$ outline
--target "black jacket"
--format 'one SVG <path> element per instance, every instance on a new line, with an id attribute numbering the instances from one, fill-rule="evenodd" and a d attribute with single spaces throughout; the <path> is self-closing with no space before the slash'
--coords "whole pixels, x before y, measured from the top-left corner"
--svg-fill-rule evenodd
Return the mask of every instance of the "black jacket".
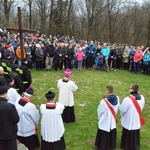
<path id="1" fill-rule="evenodd" d="M 13 104 L 7 103 L 7 100 L 4 98 L 0 97 L 0 139 L 5 140 L 10 140 L 16 138 L 17 130 L 17 124 L 19 121 L 19 116 L 15 107 Z"/>
<path id="2" fill-rule="evenodd" d="M 60 61 L 64 61 L 65 57 L 65 56 L 67 53 L 67 52 L 66 48 L 58 48 L 57 51 L 58 57 Z M 61 54 L 63 56 L 58 56 Z"/>
<path id="3" fill-rule="evenodd" d="M 46 55 L 49 57 L 54 57 L 54 50 L 55 50 L 53 45 L 48 45 L 46 48 Z"/>
<path id="4" fill-rule="evenodd" d="M 23 80 L 23 83 L 25 81 L 29 82 L 25 85 L 29 86 L 27 87 L 23 90 L 26 90 L 26 88 L 29 88 L 30 84 L 31 86 L 32 80 L 31 73 L 28 67 L 26 66 L 28 65 L 22 64 L 20 67 L 20 68 L 23 72 L 23 74 L 21 74 L 21 76 Z"/>
<path id="5" fill-rule="evenodd" d="M 16 72 L 10 72 L 8 75 L 8 76 L 13 78 L 15 82 L 15 86 L 14 87 L 20 95 L 21 94 L 24 92 L 25 92 L 25 91 L 22 78 L 23 77 L 19 76 L 21 75 Z"/>
<path id="6" fill-rule="evenodd" d="M 0 75 L 0 86 L 6 86 L 6 80 L 4 76 Z"/>

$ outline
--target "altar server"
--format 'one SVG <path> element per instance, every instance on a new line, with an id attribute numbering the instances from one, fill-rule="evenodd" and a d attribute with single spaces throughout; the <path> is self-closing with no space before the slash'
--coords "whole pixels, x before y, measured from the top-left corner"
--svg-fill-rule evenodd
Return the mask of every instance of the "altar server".
<path id="1" fill-rule="evenodd" d="M 102 99 L 99 106 L 98 107 L 97 111 L 98 115 L 98 129 L 96 138 L 95 145 L 97 149 L 98 150 L 112 150 L 116 148 L 116 132 L 117 134 L 116 127 L 116 123 L 118 122 L 116 118 L 116 114 L 118 110 L 119 104 L 119 98 L 115 95 L 113 93 L 113 87 L 111 86 L 107 86 L 106 89 L 106 98 Z"/>
<path id="2" fill-rule="evenodd" d="M 144 121 L 142 117 L 142 109 L 144 108 L 145 102 L 143 95 L 140 95 L 138 92 L 138 85 L 131 85 L 130 88 L 130 96 L 129 96 L 125 98 L 120 106 L 121 119 L 121 123 L 123 127 L 122 133 L 121 144 L 121 148 L 125 150 L 140 150 L 140 129 L 142 124 L 143 126 L 144 122 Z"/>
<path id="3" fill-rule="evenodd" d="M 45 96 L 47 100 L 46 104 L 42 104 L 40 108 L 41 116 L 41 138 L 42 136 L 41 145 L 41 150 L 65 150 L 66 148 L 64 138 L 63 136 L 65 131 L 63 122 L 62 117 L 61 115 L 64 109 L 64 107 L 62 104 L 56 103 L 55 102 L 55 93 L 54 93 L 50 91 L 49 92 L 45 94 Z"/>
<path id="4" fill-rule="evenodd" d="M 20 120 L 18 124 L 17 124 L 18 126 L 17 139 L 26 146 L 29 150 L 33 150 L 37 147 L 39 147 L 39 142 L 36 134 L 38 122 L 39 120 L 39 113 L 36 107 L 32 102 L 31 104 L 32 93 L 33 95 L 33 90 L 31 89 L 27 89 L 24 94 L 24 97 L 21 97 L 19 101 L 17 103 L 16 101 L 16 106 L 18 113 L 20 117 Z"/>

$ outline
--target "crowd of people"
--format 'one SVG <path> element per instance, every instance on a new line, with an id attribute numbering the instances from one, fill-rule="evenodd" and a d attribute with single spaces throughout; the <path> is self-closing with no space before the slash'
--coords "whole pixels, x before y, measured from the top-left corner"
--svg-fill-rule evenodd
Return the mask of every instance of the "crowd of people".
<path id="1" fill-rule="evenodd" d="M 63 36 L 56 36 L 52 37 L 51 35 L 49 36 L 44 35 L 37 32 L 37 34 L 29 34 L 25 33 L 23 36 L 24 42 L 24 49 L 23 54 L 24 52 L 23 58 L 27 58 L 28 64 L 28 68 L 34 68 L 38 70 L 56 70 L 54 71 L 60 70 L 68 68 L 70 69 L 75 68 L 81 71 L 83 67 L 90 70 L 94 68 L 101 71 L 105 69 L 107 72 L 111 70 L 116 71 L 117 68 L 127 70 L 137 74 L 141 70 L 145 74 L 150 74 L 150 47 L 145 48 L 143 45 L 138 46 L 125 44 L 106 43 L 95 41 L 78 40 L 73 37 Z M 1 61 L 6 58 L 13 61 L 20 66 L 21 64 L 21 52 L 19 44 L 19 34 L 11 34 L 6 31 L 2 31 L 4 32 L 0 32 L 0 57 Z"/>
<path id="2" fill-rule="evenodd" d="M 0 116 L 0 149 L 5 150 L 17 150 L 17 142 L 16 140 L 29 150 L 33 150 L 39 147 L 43 150 L 66 150 L 64 135 L 65 130 L 64 123 L 74 123 L 76 120 L 74 110 L 74 93 L 79 87 L 72 81 L 70 77 L 72 73 L 71 69 L 75 68 L 81 71 L 83 67 L 91 70 L 94 68 L 101 71 L 106 68 L 107 73 L 111 70 L 116 71 L 116 68 L 123 68 L 127 70 L 131 70 L 134 73 L 138 73 L 141 66 L 142 72 L 148 74 L 150 70 L 150 49 L 142 46 L 136 46 L 120 45 L 105 43 L 82 41 L 84 40 L 79 41 L 68 37 L 47 37 L 39 33 L 35 35 L 29 34 L 24 34 L 24 57 L 22 60 L 19 44 L 19 35 L 12 35 L 4 30 L 0 35 L 1 50 L 0 53 L 1 58 L 0 67 Z M 120 106 L 119 97 L 113 94 L 113 86 L 106 86 L 106 97 L 101 100 L 97 110 L 98 116 L 98 129 L 95 142 L 96 149 L 99 150 L 116 149 L 116 125 L 117 121 L 116 116 L 118 109 L 120 109 L 121 115 L 121 123 L 123 128 L 122 132 L 121 145 L 120 147 L 125 150 L 140 149 L 140 129 L 144 122 L 142 115 L 142 110 L 144 107 L 145 101 L 143 96 L 138 93 L 138 85 L 131 85 L 130 90 L 130 96 L 126 97 Z M 32 83 L 32 78 L 30 70 L 33 68 L 40 70 L 61 70 L 65 67 L 64 77 L 57 82 L 57 86 L 59 93 L 58 102 L 55 102 L 55 93 L 49 91 L 45 94 L 46 102 L 40 106 L 41 120 L 40 119 L 39 111 L 32 102 L 32 96 L 34 91 L 31 85 Z M 38 133 L 38 127 L 39 119 L 41 124 L 41 143 L 39 142 Z"/>

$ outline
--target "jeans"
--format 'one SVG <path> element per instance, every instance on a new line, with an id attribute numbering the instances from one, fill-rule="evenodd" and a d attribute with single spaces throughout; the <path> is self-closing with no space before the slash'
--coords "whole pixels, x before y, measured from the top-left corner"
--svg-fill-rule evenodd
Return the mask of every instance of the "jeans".
<path id="1" fill-rule="evenodd" d="M 134 73 L 138 73 L 140 68 L 140 63 L 138 62 L 134 62 L 133 66 L 134 68 Z"/>
<path id="2" fill-rule="evenodd" d="M 52 69 L 53 65 L 53 57 L 46 57 L 46 69 Z"/>
<path id="3" fill-rule="evenodd" d="M 21 60 L 18 60 L 18 66 L 21 66 Z"/>
<path id="4" fill-rule="evenodd" d="M 82 61 L 78 61 L 78 70 L 81 70 L 82 68 Z"/>
<path id="5" fill-rule="evenodd" d="M 109 71 L 109 68 L 108 59 L 105 58 L 105 66 L 107 67 L 107 71 Z"/>
<path id="6" fill-rule="evenodd" d="M 118 60 L 114 59 L 113 62 L 113 69 L 116 70 L 116 61 Z"/>

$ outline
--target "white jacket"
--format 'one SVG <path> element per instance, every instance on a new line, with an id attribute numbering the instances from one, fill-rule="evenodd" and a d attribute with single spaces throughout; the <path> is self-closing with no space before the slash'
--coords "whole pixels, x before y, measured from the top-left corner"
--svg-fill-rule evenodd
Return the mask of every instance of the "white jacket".
<path id="1" fill-rule="evenodd" d="M 139 115 L 132 101 L 129 97 L 127 97 L 123 100 L 122 105 L 121 103 L 119 110 L 120 108 L 121 118 L 121 123 L 124 128 L 128 130 L 135 130 L 140 129 L 141 125 L 140 124 L 140 120 Z M 137 100 L 137 101 L 139 104 L 142 110 L 144 108 L 145 102 L 144 98 L 141 94 L 141 100 Z"/>
<path id="2" fill-rule="evenodd" d="M 100 105 L 99 105 L 97 110 L 98 116 L 98 121 L 99 119 L 98 124 L 98 128 L 105 131 L 109 132 L 114 129 L 116 128 L 116 121 L 110 110 L 107 105 L 105 101 L 103 100 L 105 99 L 101 100 Z M 110 103 L 109 103 L 112 107 L 114 109 L 115 113 L 117 113 L 119 106 L 120 102 L 119 104 L 119 99 L 117 96 L 118 102 L 118 104 L 117 105 L 113 105 Z"/>
<path id="3" fill-rule="evenodd" d="M 62 104 L 56 103 L 56 105 L 55 109 L 47 109 L 45 104 L 43 104 L 40 106 L 41 118 L 41 135 L 43 140 L 47 142 L 54 142 L 59 141 L 62 136 L 63 136 L 64 132 L 65 131 L 63 122 L 61 114 L 63 113 L 64 107 Z"/>
<path id="4" fill-rule="evenodd" d="M 68 81 L 67 83 L 62 81 L 62 79 L 60 79 L 57 84 L 58 89 L 59 91 L 59 95 L 58 102 L 64 105 L 65 106 L 70 106 L 70 107 L 74 106 L 74 93 L 78 88 L 78 86 L 72 81 Z"/>
<path id="5" fill-rule="evenodd" d="M 39 113 L 34 104 L 33 104 L 29 102 L 23 107 L 24 106 L 22 106 L 18 103 L 19 101 L 15 104 L 19 117 L 20 117 L 19 123 L 16 125 L 18 126 L 18 130 L 17 134 L 18 136 L 27 137 L 35 134 L 36 133 L 35 131 L 35 127 L 38 123 L 39 119 Z"/>

